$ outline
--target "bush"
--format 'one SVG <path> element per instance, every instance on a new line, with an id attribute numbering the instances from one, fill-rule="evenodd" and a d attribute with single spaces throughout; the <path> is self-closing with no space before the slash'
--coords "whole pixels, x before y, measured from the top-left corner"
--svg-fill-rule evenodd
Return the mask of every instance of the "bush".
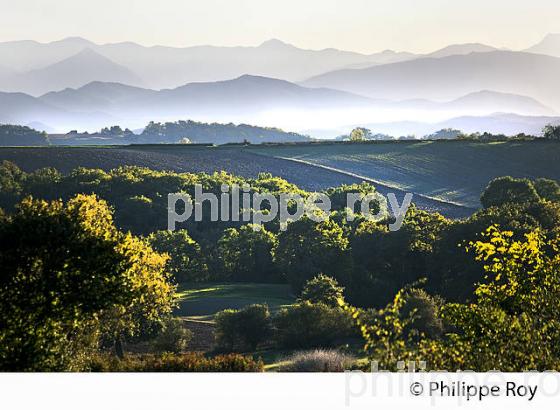
<path id="1" fill-rule="evenodd" d="M 247 306 L 240 310 L 229 309 L 218 313 L 215 318 L 216 326 L 216 341 L 220 349 L 232 351 L 236 349 L 241 349 L 248 348 L 254 351 L 260 343 L 265 342 L 270 333 L 271 326 L 270 313 L 267 305 L 261 305 L 256 304 Z"/>
<path id="2" fill-rule="evenodd" d="M 480 200 L 484 208 L 488 208 L 494 206 L 500 206 L 507 203 L 517 203 L 522 204 L 534 202 L 538 202 L 540 198 L 532 182 L 528 179 L 520 179 L 508 176 L 496 178 L 489 183 L 482 194 Z"/>
<path id="3" fill-rule="evenodd" d="M 554 180 L 543 178 L 537 178 L 533 183 L 536 190 L 539 195 L 542 199 L 548 200 L 554 202 L 560 202 L 560 185 Z"/>
<path id="4" fill-rule="evenodd" d="M 338 307 L 339 300 L 343 300 L 343 296 L 344 288 L 340 286 L 335 279 L 325 275 L 320 274 L 306 283 L 300 297 L 300 301 L 307 301 L 311 303 L 322 303 L 328 306 L 334 307 Z"/>
<path id="5" fill-rule="evenodd" d="M 285 360 L 290 363 L 280 367 L 280 371 L 287 372 L 342 372 L 347 369 L 351 368 L 355 360 L 354 358 L 350 356 L 335 350 L 318 349 L 318 350 L 303 352 L 297 352 Z"/>
<path id="6" fill-rule="evenodd" d="M 415 337 L 420 338 L 425 336 L 434 339 L 441 337 L 444 331 L 443 326 L 443 322 L 440 316 L 440 308 L 443 302 L 432 296 L 423 290 L 414 288 L 407 291 L 403 297 L 404 301 L 401 311 L 401 315 L 403 320 L 412 316 L 413 320 L 405 329 L 405 334 L 414 334 Z"/>
<path id="7" fill-rule="evenodd" d="M 337 340 L 357 335 L 356 330 L 353 326 L 352 321 L 349 315 L 339 308 L 335 308 L 322 304 L 312 304 L 308 302 L 302 302 L 302 303 L 282 309 L 274 319 L 276 331 L 275 339 L 279 346 L 286 348 L 297 348 L 326 347 L 331 345 Z"/>
<path id="8" fill-rule="evenodd" d="M 184 327 L 183 320 L 178 318 L 171 318 L 165 325 L 160 333 L 155 338 L 152 342 L 152 345 L 155 351 L 160 352 L 180 353 L 186 350 L 190 341 L 192 338 L 192 332 Z"/>
<path id="9" fill-rule="evenodd" d="M 94 357 L 89 364 L 89 370 L 95 372 L 263 372 L 263 362 L 259 360 L 237 354 L 219 355 L 214 357 L 208 358 L 201 353 L 188 352 L 190 353 L 178 354 L 168 353 L 160 355 L 138 355 L 134 356 L 130 355 L 122 359 L 112 356 L 101 354 Z"/>

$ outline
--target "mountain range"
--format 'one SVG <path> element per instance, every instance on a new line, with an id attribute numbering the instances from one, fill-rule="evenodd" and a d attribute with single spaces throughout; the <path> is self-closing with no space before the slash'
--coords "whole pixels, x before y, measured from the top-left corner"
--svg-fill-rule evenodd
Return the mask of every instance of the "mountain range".
<path id="1" fill-rule="evenodd" d="M 132 42 L 99 45 L 80 38 L 71 38 L 60 41 L 47 43 L 24 41 L 0 43 L 0 60 L 5 67 L 14 72 L 6 77 L 0 70 L 0 91 L 24 91 L 33 95 L 39 95 L 47 91 L 55 91 L 70 87 L 78 87 L 94 80 L 120 82 L 130 85 L 144 85 L 153 89 L 172 88 L 191 82 L 210 82 L 234 78 L 246 74 L 284 79 L 290 81 L 301 81 L 314 75 L 357 64 L 375 65 L 410 59 L 415 54 L 386 51 L 369 55 L 333 49 L 315 50 L 305 50 L 275 39 L 267 41 L 256 47 L 233 47 L 199 46 L 182 48 L 158 46 L 146 47 Z M 64 84 L 64 70 L 58 76 L 55 70 L 80 63 L 85 68 L 102 63 L 104 78 L 92 78 L 87 71 L 82 74 L 81 85 L 72 80 Z M 41 83 L 33 82 L 34 77 L 42 79 Z M 125 77 L 123 67 L 129 69 Z M 52 81 L 48 81 L 47 76 L 51 76 Z M 107 60 L 113 63 L 110 67 Z"/>
<path id="2" fill-rule="evenodd" d="M 425 58 L 436 58 L 497 51 L 495 47 L 477 43 L 455 44 L 427 54 L 418 54 L 388 50 L 371 54 L 366 54 L 329 48 L 321 50 L 308 50 L 274 39 L 253 47 L 225 47 L 211 46 L 175 47 L 158 46 L 148 47 L 131 42 L 99 44 L 77 37 L 73 37 L 44 44 L 28 40 L 0 43 L 0 91 L 23 92 L 37 96 L 46 92 L 79 87 L 93 81 L 118 82 L 155 89 L 174 88 L 190 82 L 209 82 L 230 79 L 246 74 L 282 79 L 293 82 L 302 81 L 329 72 L 347 68 L 363 68 Z M 541 42 L 526 51 L 560 57 L 560 35 L 549 35 Z M 91 72 L 94 66 L 100 66 L 98 76 Z"/>
<path id="3" fill-rule="evenodd" d="M 400 99 L 423 98 L 437 100 L 449 99 L 480 90 L 491 90 L 504 93 L 510 93 L 529 96 L 554 109 L 560 110 L 560 83 L 557 79 L 560 71 L 560 58 L 525 52 L 500 51 L 476 52 L 464 55 L 455 55 L 439 58 L 421 58 L 403 62 L 388 64 L 361 69 L 343 69 L 316 76 L 301 84 L 311 87 L 327 87 L 377 98 Z"/>
<path id="4" fill-rule="evenodd" d="M 497 113 L 539 117 L 554 117 L 560 110 L 560 83 L 556 80 L 560 67 L 560 35 L 551 34 L 534 46 L 522 51 L 505 50 L 478 43 L 456 44 L 423 55 L 387 50 L 379 53 L 367 54 L 332 49 L 304 50 L 278 40 L 270 40 L 254 47 L 229 47 L 201 46 L 180 48 L 159 46 L 147 47 L 131 42 L 99 45 L 81 38 L 71 38 L 49 43 L 22 41 L 0 43 L 0 122 L 41 125 L 45 129 L 60 131 L 72 129 L 93 130 L 113 124 L 136 128 L 151 120 L 162 121 L 189 119 L 211 122 L 238 122 L 281 127 L 299 132 L 320 127 L 333 131 L 340 127 L 366 123 L 382 123 L 401 124 L 405 122 L 437 124 L 452 118 L 493 118 Z"/>
<path id="5" fill-rule="evenodd" d="M 157 91 L 115 83 L 93 82 L 79 88 L 47 93 L 39 97 L 35 97 L 20 93 L 0 93 L 0 122 L 21 124 L 40 123 L 46 128 L 60 131 L 72 129 L 85 129 L 93 130 L 112 124 L 118 124 L 132 128 L 139 127 L 151 120 L 164 121 L 187 118 L 205 121 L 259 123 L 256 125 L 270 125 L 291 129 L 290 124 L 293 116 L 303 116 L 302 126 L 315 126 L 323 122 L 325 113 L 340 124 L 346 124 L 346 118 L 352 117 L 352 121 L 364 122 L 379 117 L 384 118 L 388 113 L 402 117 L 409 116 L 411 112 L 420 112 L 422 118 L 428 113 L 439 113 L 439 117 L 447 117 L 461 114 L 486 115 L 499 111 L 513 113 L 537 115 L 550 115 L 554 112 L 530 97 L 487 91 L 475 92 L 447 102 L 435 102 L 423 99 L 396 101 L 369 98 L 342 91 L 324 88 L 309 88 L 282 80 L 245 75 L 232 80 L 204 83 L 191 83 L 177 88 Z M 268 121 L 256 121 L 262 115 L 272 120 Z"/>

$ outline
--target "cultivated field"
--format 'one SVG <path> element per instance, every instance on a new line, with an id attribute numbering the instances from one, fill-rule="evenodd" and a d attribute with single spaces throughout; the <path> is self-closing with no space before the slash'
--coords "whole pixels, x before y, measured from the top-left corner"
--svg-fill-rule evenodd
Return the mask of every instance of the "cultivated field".
<path id="1" fill-rule="evenodd" d="M 157 170 L 168 170 L 178 172 L 204 172 L 209 173 L 224 171 L 246 177 L 255 177 L 262 172 L 269 172 L 310 191 L 321 190 L 342 184 L 359 183 L 366 179 L 366 172 L 359 173 L 362 177 L 346 173 L 341 169 L 328 169 L 313 163 L 305 163 L 282 158 L 283 156 L 296 158 L 300 150 L 305 153 L 339 150 L 345 151 L 349 147 L 343 144 L 331 145 L 314 144 L 305 146 L 263 147 L 222 146 L 218 147 L 168 145 L 93 147 L 50 147 L 0 148 L 0 161 L 5 160 L 12 161 L 27 172 L 46 167 L 53 167 L 64 173 L 68 173 L 77 167 L 98 168 L 107 170 L 121 166 L 130 165 L 147 167 Z M 437 211 L 449 217 L 463 217 L 472 213 L 474 208 L 447 203 L 443 200 L 434 199 L 416 195 L 413 200 L 421 209 Z M 401 202 L 404 192 L 400 188 L 375 184 L 381 193 L 394 192 Z M 411 191 L 417 194 L 424 193 L 420 191 Z"/>
<path id="2" fill-rule="evenodd" d="M 277 158 L 285 158 L 319 166 L 370 179 L 388 187 L 392 187 L 452 203 L 469 208 L 479 208 L 479 196 L 490 180 L 496 177 L 506 175 L 533 178 L 544 177 L 560 180 L 560 143 L 541 141 L 484 143 L 467 141 L 420 141 L 418 142 L 388 142 L 357 144 L 281 145 L 252 148 L 254 152 Z"/>
<path id="3" fill-rule="evenodd" d="M 25 171 L 31 171 L 45 167 L 53 167 L 64 173 L 68 173 L 77 167 L 98 168 L 108 170 L 121 166 L 131 165 L 146 167 L 156 170 L 167 170 L 177 172 L 203 172 L 210 173 L 224 171 L 248 178 L 256 177 L 260 172 L 270 172 L 291 182 L 307 190 L 319 190 L 345 183 L 353 183 L 359 179 L 333 172 L 323 170 L 304 164 L 296 164 L 287 160 L 263 157 L 241 147 L 218 147 L 167 145 L 149 145 L 151 146 L 69 147 L 0 148 L 0 161 L 5 160 L 12 161 Z"/>
<path id="4" fill-rule="evenodd" d="M 485 143 L 465 141 L 422 141 L 418 142 L 389 142 L 358 144 L 329 143 L 211 147 L 207 146 L 149 145 L 144 146 L 11 148 L 0 148 L 0 160 L 10 160 L 28 172 L 43 167 L 55 167 L 66 174 L 77 167 L 101 168 L 106 170 L 125 165 L 145 166 L 154 169 L 181 172 L 208 172 L 225 171 L 245 177 L 255 177 L 262 172 L 269 172 L 296 184 L 306 190 L 320 190 L 345 183 L 349 184 L 366 180 L 373 182 L 381 193 L 394 192 L 400 200 L 406 191 L 416 195 L 413 200 L 420 208 L 440 212 L 449 217 L 465 217 L 479 207 L 479 195 L 490 180 L 503 175 L 534 178 L 545 177 L 560 180 L 560 144 L 553 142 L 507 142 Z"/>

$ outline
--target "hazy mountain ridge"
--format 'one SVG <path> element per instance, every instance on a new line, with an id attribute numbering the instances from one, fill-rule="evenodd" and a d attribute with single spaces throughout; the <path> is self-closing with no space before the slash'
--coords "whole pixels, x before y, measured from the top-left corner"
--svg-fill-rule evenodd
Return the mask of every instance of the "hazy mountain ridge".
<path id="1" fill-rule="evenodd" d="M 557 79 L 560 68 L 560 58 L 537 54 L 506 51 L 491 51 L 493 52 L 474 53 L 437 58 L 422 58 L 404 62 L 376 66 L 364 69 L 340 70 L 318 76 L 305 81 L 302 85 L 313 87 L 325 87 L 342 90 L 370 97 L 401 100 L 420 98 L 435 100 L 448 100 L 482 90 L 487 90 L 528 96 L 556 110 L 560 109 L 560 84 Z"/>
<path id="2" fill-rule="evenodd" d="M 465 43 L 463 44 L 458 44 L 450 45 L 438 50 L 431 53 L 425 54 L 424 57 L 440 58 L 455 55 L 464 55 L 469 54 L 475 52 L 486 52 L 497 51 L 498 49 L 494 47 L 479 43 Z"/>
<path id="3" fill-rule="evenodd" d="M 551 33 L 546 36 L 542 41 L 535 45 L 525 50 L 525 51 L 529 52 L 549 55 L 557 57 L 560 57 L 560 33 Z"/>
<path id="4" fill-rule="evenodd" d="M 461 113 L 485 115 L 498 111 L 537 115 L 552 114 L 551 110 L 529 97 L 485 91 L 465 95 L 458 99 L 445 102 L 436 102 L 422 99 L 398 101 L 372 99 L 337 90 L 321 88 L 308 88 L 282 80 L 246 75 L 232 80 L 209 83 L 192 83 L 173 89 L 157 91 L 115 83 L 94 82 L 79 88 L 47 93 L 37 98 L 22 94 L 0 93 L 0 105 L 6 107 L 0 116 L 0 121 L 25 125 L 36 121 L 62 132 L 71 129 L 83 129 L 96 130 L 104 126 L 115 124 L 135 128 L 151 121 L 168 121 L 180 119 L 193 119 L 210 122 L 242 122 L 280 127 L 300 132 L 307 128 L 291 126 L 289 121 L 294 112 L 304 115 L 305 123 L 321 122 L 321 116 L 328 115 L 332 117 L 339 114 L 344 110 L 363 113 L 355 122 L 367 121 L 374 114 L 383 117 L 383 112 L 402 112 L 403 117 L 410 111 L 429 113 L 443 113 L 449 118 Z M 262 113 L 279 112 L 288 112 L 275 116 L 275 120 L 256 122 L 256 118 Z M 341 116 L 338 125 L 347 124 Z M 18 95 L 17 104 L 13 102 L 14 95 Z"/>
<path id="5" fill-rule="evenodd" d="M 414 56 L 410 53 L 381 52 L 369 55 L 335 49 L 313 50 L 302 49 L 275 39 L 267 41 L 258 46 L 246 47 L 193 46 L 184 48 L 161 46 L 146 47 L 132 42 L 127 42 L 99 45 L 80 38 L 69 38 L 49 43 L 40 43 L 33 41 L 21 41 L 0 43 L 0 60 L 5 66 L 23 74 L 36 70 L 41 70 L 78 54 L 85 49 L 89 49 L 119 65 L 135 72 L 145 85 L 150 88 L 172 88 L 190 82 L 206 82 L 223 80 L 247 74 L 264 76 L 294 81 L 299 81 L 321 73 L 355 64 L 364 63 L 368 65 L 399 61 Z M 45 83 L 42 88 L 24 90 L 35 95 L 56 89 Z M 0 74 L 0 87 L 3 91 L 10 90 L 10 79 L 2 79 Z M 102 78 L 93 78 L 89 81 L 109 81 Z M 53 82 L 63 81 L 55 76 Z M 74 86 L 68 83 L 64 88 Z"/>
<path id="6" fill-rule="evenodd" d="M 120 65 L 101 55 L 90 48 L 86 48 L 63 60 L 39 69 L 35 69 L 24 73 L 15 73 L 8 75 L 0 85 L 5 90 L 23 92 L 33 95 L 39 95 L 47 92 L 60 90 L 70 87 L 80 87 L 94 81 L 117 82 L 132 85 L 139 85 L 143 84 L 142 80 L 134 73 L 126 67 Z"/>
<path id="7" fill-rule="evenodd" d="M 279 127 L 300 132 L 320 127 L 334 131 L 341 125 L 384 122 L 398 123 L 404 121 L 438 123 L 447 118 L 486 117 L 497 112 L 533 116 L 552 116 L 560 111 L 560 85 L 556 80 L 560 67 L 560 58 L 529 52 L 506 51 L 478 43 L 454 44 L 424 55 L 389 50 L 369 55 L 332 49 L 304 50 L 278 40 L 269 40 L 255 47 L 229 47 L 201 46 L 181 48 L 158 46 L 146 47 L 130 42 L 99 45 L 80 38 L 71 38 L 46 44 L 29 41 L 0 43 L 0 62 L 0 89 L 18 90 L 23 89 L 34 96 L 3 93 L 0 100 L 0 121 L 21 124 L 38 123 L 58 131 L 73 129 L 94 130 L 113 124 L 135 129 L 150 121 L 170 121 L 188 119 L 206 122 L 232 122 Z M 212 78 L 207 81 L 187 81 L 157 90 L 150 88 L 154 77 L 162 79 L 161 83 L 175 84 L 180 79 Z M 297 78 L 309 72 L 322 72 L 301 84 L 286 80 L 286 76 Z M 542 43 L 551 44 L 556 37 L 549 36 Z M 333 71 L 321 73 L 333 65 L 339 67 Z M 252 74 L 260 71 L 276 75 Z M 364 67 L 348 69 L 348 65 Z"/>
<path id="8" fill-rule="evenodd" d="M 366 54 L 329 48 L 318 50 L 307 50 L 273 39 L 256 46 L 238 46 L 234 47 L 204 46 L 179 47 L 157 46 L 149 47 L 130 42 L 99 44 L 77 37 L 46 43 L 32 41 L 16 41 L 0 43 L 0 60 L 3 65 L 24 78 L 31 72 L 36 72 L 75 56 L 88 49 L 135 74 L 134 78 L 124 79 L 110 78 L 91 78 L 82 84 L 93 81 L 116 81 L 156 89 L 176 87 L 185 83 L 219 81 L 247 74 L 284 79 L 290 81 L 301 81 L 320 74 L 344 68 L 361 68 L 410 60 L 427 56 L 441 57 L 451 55 L 495 50 L 495 48 L 478 43 L 452 45 L 425 55 L 387 50 L 378 53 Z M 57 75 L 51 71 L 53 86 L 43 77 L 44 82 L 37 86 L 16 79 L 0 70 L 0 91 L 23 91 L 34 95 L 80 85 L 75 83 L 64 83 L 64 75 Z"/>
<path id="9" fill-rule="evenodd" d="M 31 122 L 40 122 L 59 131 L 77 128 L 95 129 L 112 124 L 134 127 L 152 120 L 200 119 L 198 120 L 230 122 L 236 119 L 241 123 L 243 118 L 249 120 L 260 112 L 283 109 L 298 110 L 317 110 L 328 109 L 335 110 L 340 107 L 364 107 L 372 105 L 372 100 L 341 91 L 324 89 L 310 89 L 282 80 L 245 75 L 232 80 L 209 83 L 192 83 L 173 89 L 157 91 L 115 83 L 94 82 L 79 88 L 47 93 L 40 97 L 34 97 L 24 94 L 20 94 L 30 108 L 25 107 L 24 103 L 14 104 L 8 101 L 12 93 L 0 93 L 0 104 L 7 107 L 0 115 L 0 121 L 26 125 Z"/>
<path id="10" fill-rule="evenodd" d="M 446 107 L 460 110 L 465 109 L 469 110 L 476 109 L 483 111 L 499 111 L 509 113 L 522 113 L 536 115 L 547 115 L 556 114 L 556 112 L 533 98 L 521 95 L 509 93 L 504 93 L 488 90 L 481 90 L 483 91 L 474 92 L 446 103 L 444 103 Z"/>
<path id="11" fill-rule="evenodd" d="M 111 123 L 115 120 L 110 115 L 99 112 L 80 113 L 68 111 L 54 106 L 35 97 L 21 93 L 8 93 L 0 92 L 0 123 L 11 124 L 26 125 L 32 123 L 41 123 L 45 125 L 45 128 L 57 129 L 79 123 L 82 128 L 96 127 L 100 124 Z"/>
<path id="12" fill-rule="evenodd" d="M 85 112 L 95 110 L 104 111 L 116 116 L 141 115 L 164 116 L 177 115 L 183 117 L 188 117 L 196 114 L 213 113 L 217 115 L 221 113 L 255 112 L 286 107 L 294 109 L 336 108 L 342 105 L 351 106 L 362 106 L 372 103 L 367 98 L 336 90 L 306 88 L 283 80 L 245 75 L 232 80 L 203 83 L 191 83 L 177 88 L 157 91 L 128 86 L 120 84 L 96 82 L 77 89 L 69 89 L 59 92 L 53 92 L 40 96 L 40 100 L 66 110 Z"/>
<path id="13" fill-rule="evenodd" d="M 496 114 L 485 116 L 462 116 L 435 123 L 411 121 L 363 124 L 363 126 L 368 128 L 375 133 L 383 133 L 397 137 L 401 136 L 412 135 L 419 137 L 433 133 L 436 131 L 447 128 L 458 129 L 466 133 L 481 133 L 486 132 L 511 136 L 523 133 L 530 135 L 540 136 L 542 132 L 543 127 L 549 124 L 560 125 L 560 116 L 526 116 L 514 114 L 496 113 Z"/>

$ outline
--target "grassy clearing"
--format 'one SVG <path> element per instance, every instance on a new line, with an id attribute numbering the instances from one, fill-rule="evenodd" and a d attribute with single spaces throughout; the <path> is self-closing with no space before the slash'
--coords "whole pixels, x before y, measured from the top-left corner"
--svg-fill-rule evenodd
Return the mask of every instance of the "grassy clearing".
<path id="1" fill-rule="evenodd" d="M 214 284 L 180 284 L 177 295 L 179 306 L 174 314 L 198 321 L 211 321 L 214 314 L 228 308 L 238 309 L 250 304 L 267 303 L 272 313 L 280 309 L 280 308 L 294 303 L 295 298 L 289 285 L 279 284 L 230 283 L 218 283 Z"/>
<path id="2" fill-rule="evenodd" d="M 177 295 L 179 306 L 174 314 L 184 317 L 187 327 L 193 331 L 193 340 L 190 347 L 192 350 L 207 352 L 212 350 L 214 346 L 214 326 L 213 317 L 215 313 L 228 308 L 241 308 L 247 305 L 257 303 L 267 303 L 272 313 L 277 312 L 280 308 L 293 304 L 296 299 L 288 285 L 276 284 L 234 283 L 213 283 L 211 284 L 183 284 L 179 286 Z M 262 359 L 265 364 L 265 370 L 274 372 L 280 370 L 282 366 L 289 364 L 291 355 L 300 350 L 289 350 L 279 349 L 273 346 L 268 346 L 253 352 L 244 352 L 251 355 L 256 359 Z M 354 341 L 352 345 L 346 347 L 357 359 L 366 360 L 360 344 Z"/>
<path id="3" fill-rule="evenodd" d="M 280 158 L 296 159 L 312 164 L 325 166 L 366 177 L 388 186 L 469 207 L 479 207 L 479 196 L 490 180 L 496 177 L 507 175 L 533 178 L 544 177 L 560 180 L 560 144 L 553 142 L 509 142 L 483 143 L 467 141 L 422 141 L 420 142 L 391 142 L 360 144 L 328 144 L 256 147 L 251 149 L 258 153 Z"/>

